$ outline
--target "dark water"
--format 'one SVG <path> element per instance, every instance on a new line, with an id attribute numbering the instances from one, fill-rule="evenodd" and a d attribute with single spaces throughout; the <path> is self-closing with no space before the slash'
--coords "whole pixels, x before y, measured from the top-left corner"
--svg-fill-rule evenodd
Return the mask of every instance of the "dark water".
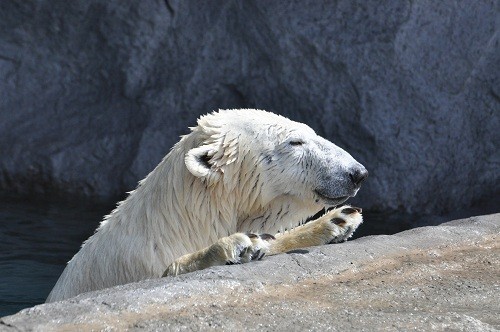
<path id="1" fill-rule="evenodd" d="M 83 241 L 92 235 L 104 215 L 109 213 L 115 206 L 114 202 L 100 204 L 77 201 L 70 202 L 54 201 L 0 199 L 0 317 L 12 314 L 22 309 L 43 303 L 64 268 L 66 263 L 79 249 Z M 356 237 L 379 234 L 392 234 L 418 226 L 436 224 L 452 218 L 425 218 L 398 213 L 376 213 L 364 210 L 364 222 L 355 234 Z"/>
<path id="2" fill-rule="evenodd" d="M 43 303 L 64 268 L 66 263 L 78 250 L 84 240 L 93 234 L 103 215 L 109 212 L 112 207 L 97 204 L 37 201 L 5 201 L 0 201 L 0 317 L 14 313 L 24 308 Z"/>

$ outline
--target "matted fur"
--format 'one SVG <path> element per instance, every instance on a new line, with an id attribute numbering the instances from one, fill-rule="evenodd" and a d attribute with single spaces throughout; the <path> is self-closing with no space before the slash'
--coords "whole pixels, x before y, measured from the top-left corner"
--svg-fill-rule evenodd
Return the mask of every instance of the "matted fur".
<path id="1" fill-rule="evenodd" d="M 244 110 L 224 110 L 201 117 L 189 134 L 183 137 L 160 163 L 116 209 L 104 219 L 94 235 L 85 242 L 79 252 L 71 259 L 48 298 L 47 302 L 68 298 L 81 293 L 150 278 L 160 277 L 166 268 L 181 256 L 198 251 L 215 243 L 221 238 L 237 232 L 274 233 L 295 227 L 307 218 L 326 206 L 338 205 L 357 192 L 359 185 L 353 185 L 348 174 L 363 167 L 345 151 L 318 136 L 308 126 L 265 111 L 248 109 Z"/>

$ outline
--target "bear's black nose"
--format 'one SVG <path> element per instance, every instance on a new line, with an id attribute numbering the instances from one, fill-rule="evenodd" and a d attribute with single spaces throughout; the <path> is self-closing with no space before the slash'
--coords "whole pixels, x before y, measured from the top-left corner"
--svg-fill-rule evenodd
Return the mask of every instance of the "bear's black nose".
<path id="1" fill-rule="evenodd" d="M 358 168 L 349 173 L 350 178 L 354 184 L 356 186 L 360 186 L 363 181 L 368 177 L 368 171 L 363 167 L 359 168 Z"/>

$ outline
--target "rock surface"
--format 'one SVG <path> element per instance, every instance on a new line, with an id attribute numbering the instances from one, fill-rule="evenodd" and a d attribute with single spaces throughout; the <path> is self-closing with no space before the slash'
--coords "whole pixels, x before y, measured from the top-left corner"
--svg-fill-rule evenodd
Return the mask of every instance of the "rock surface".
<path id="1" fill-rule="evenodd" d="M 236 266 L 222 266 L 177 277 L 145 281 L 81 295 L 65 301 L 37 306 L 0 319 L 0 330 L 11 331 L 114 330 L 281 330 L 345 330 L 368 331 L 436 330 L 497 331 L 500 327 L 500 213 L 454 221 L 438 226 L 417 228 L 390 236 L 371 236 L 340 244 L 312 248 L 298 252 L 269 257 L 262 261 Z"/>
<path id="2" fill-rule="evenodd" d="M 120 195 L 131 188 L 155 166 L 199 115 L 220 108 L 263 108 L 308 124 L 321 134 L 349 151 L 370 170 L 371 175 L 357 201 L 365 208 L 441 213 L 498 194 L 500 154 L 500 26 L 494 24 L 499 12 L 498 0 L 460 1 L 315 1 L 222 1 L 214 2 L 159 0 L 128 2 L 109 0 L 55 2 L 41 1 L 0 1 L 0 187 L 3 191 L 26 193 L 73 193 L 95 196 Z"/>

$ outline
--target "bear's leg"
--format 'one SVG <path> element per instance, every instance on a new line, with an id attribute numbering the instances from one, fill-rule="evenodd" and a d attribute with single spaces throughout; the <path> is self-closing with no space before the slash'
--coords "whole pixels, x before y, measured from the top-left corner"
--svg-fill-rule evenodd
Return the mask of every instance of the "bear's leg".
<path id="1" fill-rule="evenodd" d="M 219 239 L 215 244 L 191 254 L 187 254 L 179 258 L 169 265 L 163 274 L 163 277 L 168 276 L 174 276 L 207 268 L 213 266 L 229 264 L 238 264 L 261 259 L 269 250 L 269 239 L 274 239 L 273 235 L 265 234 L 259 235 L 251 234 L 235 233 L 233 235 Z"/>
<path id="2" fill-rule="evenodd" d="M 304 225 L 295 228 L 283 234 L 278 234 L 274 237 L 268 234 L 261 235 L 237 233 L 220 239 L 212 245 L 196 252 L 182 256 L 169 265 L 162 276 L 174 276 L 207 268 L 213 266 L 229 264 L 238 264 L 260 259 L 265 255 L 272 255 L 287 252 L 292 250 L 338 242 L 346 241 L 363 221 L 360 208 L 344 206 L 330 211 L 319 218 Z"/>
<path id="3" fill-rule="evenodd" d="M 277 234 L 275 240 L 270 241 L 270 249 L 267 255 L 272 255 L 302 248 L 346 241 L 363 221 L 360 208 L 348 206 L 342 206 L 331 210 L 319 218 L 304 225 L 299 226 L 282 234 Z"/>

